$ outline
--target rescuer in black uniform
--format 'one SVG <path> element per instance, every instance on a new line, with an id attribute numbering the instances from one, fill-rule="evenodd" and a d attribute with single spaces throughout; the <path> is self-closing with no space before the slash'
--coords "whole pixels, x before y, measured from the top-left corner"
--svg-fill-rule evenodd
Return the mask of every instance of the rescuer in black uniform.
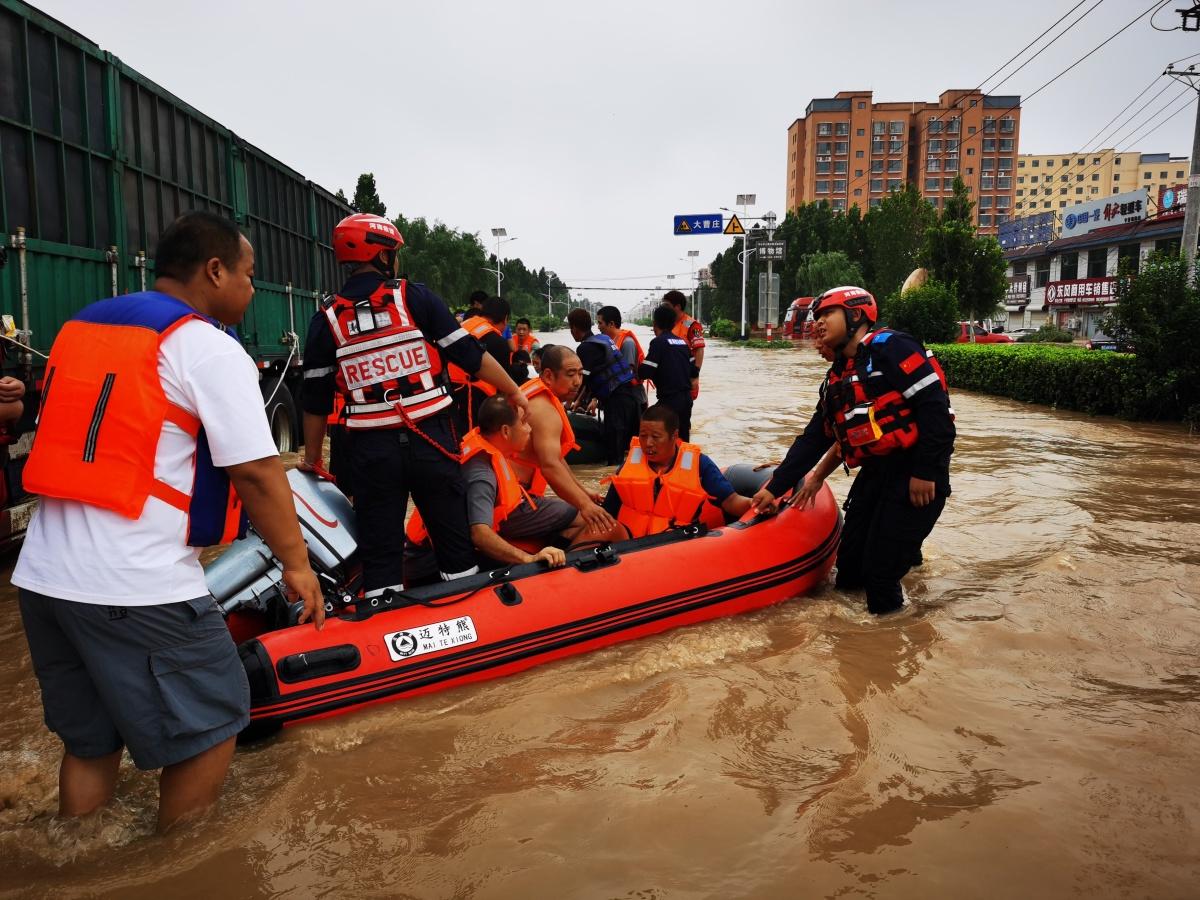
<path id="1" fill-rule="evenodd" d="M 795 499 L 803 503 L 814 495 L 824 475 L 811 471 L 835 442 L 847 468 L 862 466 L 844 503 L 845 515 L 837 561 L 837 588 L 866 590 L 868 610 L 876 615 L 892 612 L 904 605 L 900 580 L 920 557 L 922 542 L 932 530 L 950 494 L 949 466 L 955 435 L 952 410 L 941 367 L 917 340 L 906 334 L 885 329 L 871 331 L 879 316 L 874 297 L 860 287 L 841 287 L 826 292 L 812 304 L 819 337 L 835 354 L 815 413 L 767 485 L 752 498 L 757 511 L 770 512 L 779 507 L 776 498 L 802 481 Z"/>
<path id="2" fill-rule="evenodd" d="M 568 312 L 568 324 L 573 338 L 579 342 L 576 352 L 584 368 L 584 387 L 597 401 L 604 415 L 603 428 L 607 464 L 611 466 L 619 465 L 625 457 L 630 441 L 637 435 L 640 421 L 640 404 L 634 386 L 635 373 L 609 336 L 592 332 L 592 317 L 587 309 L 577 308 Z"/>
<path id="3" fill-rule="evenodd" d="M 402 237 L 392 222 L 372 214 L 355 214 L 339 222 L 332 239 L 337 260 L 353 267 L 340 292 L 326 300 L 312 320 L 305 349 L 303 402 L 305 443 L 303 469 L 321 465 L 326 424 L 337 391 L 344 399 L 343 417 L 349 439 L 347 464 L 353 481 L 365 599 L 376 605 L 403 588 L 404 518 L 410 493 L 428 526 L 443 580 L 472 575 L 478 570 L 467 524 L 465 494 L 459 463 L 459 440 L 448 415 L 451 402 L 445 369 L 448 361 L 491 384 L 516 407 L 527 410 L 528 401 L 502 367 L 457 322 L 442 300 L 425 286 L 395 278 Z"/>

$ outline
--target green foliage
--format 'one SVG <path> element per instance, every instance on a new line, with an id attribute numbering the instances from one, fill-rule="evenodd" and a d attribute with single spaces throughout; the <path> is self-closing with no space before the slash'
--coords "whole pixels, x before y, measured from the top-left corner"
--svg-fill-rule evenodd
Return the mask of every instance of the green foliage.
<path id="1" fill-rule="evenodd" d="M 1034 333 L 1019 336 L 1016 340 L 1020 343 L 1073 343 L 1074 336 L 1071 332 L 1057 327 L 1052 324 L 1048 323 L 1043 325 Z"/>
<path id="2" fill-rule="evenodd" d="M 1132 356 L 1050 344 L 964 344 L 939 345 L 931 347 L 944 370 L 951 389 L 965 389 L 1097 414 L 1111 414 L 1131 418 L 1153 417 L 1153 390 L 1147 386 L 1136 358 Z"/>
<path id="3" fill-rule="evenodd" d="M 861 285 L 864 279 L 861 268 L 848 257 L 846 253 L 839 251 L 813 253 L 802 258 L 795 274 L 795 291 L 798 296 L 818 296 L 830 288 L 845 285 Z"/>
<path id="4" fill-rule="evenodd" d="M 1007 287 L 1006 266 L 999 243 L 992 237 L 977 235 L 971 212 L 973 206 L 961 177 L 955 177 L 953 197 L 948 198 L 940 217 L 927 228 L 924 238 L 923 260 L 934 278 L 951 287 L 957 298 L 961 318 L 970 322 L 990 317 L 1002 301 Z"/>
<path id="5" fill-rule="evenodd" d="M 929 280 L 921 287 L 910 290 L 901 295 L 898 291 L 887 299 L 881 312 L 881 320 L 891 327 L 912 335 L 923 343 L 935 343 L 952 341 L 959 332 L 958 300 L 951 288 L 937 281 Z"/>
<path id="6" fill-rule="evenodd" d="M 647 327 L 653 327 L 653 317 L 643 317 L 635 320 L 633 324 L 640 326 Z"/>
<path id="7" fill-rule="evenodd" d="M 352 205 L 359 213 L 371 213 L 382 216 L 386 216 L 386 206 L 382 201 L 377 191 L 374 173 L 364 173 L 359 176 Z"/>
<path id="8" fill-rule="evenodd" d="M 533 330 L 537 332 L 552 332 L 565 327 L 565 320 L 559 316 L 549 316 L 544 314 L 539 316 L 531 316 L 530 318 Z"/>
<path id="9" fill-rule="evenodd" d="M 737 337 L 739 333 L 739 324 L 729 319 L 719 318 L 712 321 L 709 330 L 711 335 L 715 337 L 730 339 Z"/>
<path id="10" fill-rule="evenodd" d="M 1200 356 L 1194 347 L 1194 336 L 1200 333 L 1200 276 L 1189 280 L 1187 264 L 1180 256 L 1154 254 L 1143 264 L 1139 273 L 1133 276 L 1127 275 L 1117 282 L 1117 305 L 1102 326 L 1110 337 L 1129 342 L 1136 350 L 1136 359 L 1145 379 L 1153 386 L 1158 414 L 1166 416 L 1180 415 L 1193 422 L 1200 420 Z"/>
<path id="11" fill-rule="evenodd" d="M 740 346 L 754 349 L 777 350 L 788 350 L 797 349 L 804 345 L 800 342 L 796 342 L 786 339 L 777 339 L 772 341 L 768 341 L 764 339 L 753 338 L 741 343 Z"/>
<path id="12" fill-rule="evenodd" d="M 898 290 L 907 276 L 920 265 L 926 230 L 936 221 L 936 214 L 931 204 L 922 197 L 914 185 L 906 183 L 901 190 L 890 193 L 879 206 L 869 212 L 865 219 L 867 253 L 870 259 L 870 276 L 868 287 L 876 297 L 886 297 Z"/>

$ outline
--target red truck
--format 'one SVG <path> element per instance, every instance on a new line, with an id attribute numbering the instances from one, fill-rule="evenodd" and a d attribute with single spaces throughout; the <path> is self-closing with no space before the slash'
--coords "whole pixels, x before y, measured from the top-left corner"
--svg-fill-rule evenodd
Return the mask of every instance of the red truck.
<path id="1" fill-rule="evenodd" d="M 965 322 L 959 322 L 959 333 L 954 342 L 959 343 L 967 343 L 971 341 L 971 334 L 968 329 L 974 330 L 974 343 L 1014 343 L 1013 339 L 1007 334 L 990 332 L 979 325 Z"/>

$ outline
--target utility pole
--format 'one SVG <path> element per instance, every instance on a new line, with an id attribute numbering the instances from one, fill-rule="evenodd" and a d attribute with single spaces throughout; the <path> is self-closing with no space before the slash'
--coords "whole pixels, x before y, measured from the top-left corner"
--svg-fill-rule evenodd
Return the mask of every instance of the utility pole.
<path id="1" fill-rule="evenodd" d="M 691 268 L 690 284 L 692 305 L 692 314 L 699 321 L 699 316 L 696 304 L 696 297 L 697 293 L 695 273 L 695 260 L 699 254 L 699 250 L 688 250 L 687 255 Z"/>
<path id="2" fill-rule="evenodd" d="M 770 318 L 766 317 L 771 313 L 771 305 L 770 301 L 773 285 L 773 259 L 768 258 L 767 265 L 767 288 L 765 293 L 766 313 L 760 310 L 760 317 L 768 327 L 772 327 L 776 324 L 773 320 L 774 316 Z M 768 211 L 764 218 L 766 226 L 768 242 L 773 240 L 776 221 L 776 217 L 773 211 Z"/>
<path id="3" fill-rule="evenodd" d="M 1189 278 L 1194 273 L 1196 265 L 1197 245 L 1200 240 L 1200 102 L 1198 102 L 1195 123 L 1188 182 L 1189 201 L 1186 206 L 1182 240 L 1184 258 L 1188 268 Z M 1164 74 L 1188 86 L 1200 96 L 1200 73 L 1196 73 L 1194 64 L 1184 72 L 1177 72 L 1169 65 Z"/>
<path id="4" fill-rule="evenodd" d="M 748 240 L 748 231 L 744 226 L 744 221 L 748 220 L 748 207 L 756 202 L 756 194 L 738 194 L 736 204 L 742 206 L 743 212 L 743 238 L 742 265 L 741 306 L 740 336 L 742 340 L 746 340 L 748 336 L 747 327 L 747 290 L 749 253 Z"/>

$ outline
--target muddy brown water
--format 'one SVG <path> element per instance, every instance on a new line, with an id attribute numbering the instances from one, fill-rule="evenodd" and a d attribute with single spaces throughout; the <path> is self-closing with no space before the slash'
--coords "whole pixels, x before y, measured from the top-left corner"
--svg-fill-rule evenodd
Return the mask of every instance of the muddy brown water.
<path id="1" fill-rule="evenodd" d="M 0 598 L 0 897 L 415 897 L 419 898 L 1194 897 L 1200 894 L 1200 442 L 1175 426 L 1131 424 L 958 392 L 954 495 L 925 549 L 926 565 L 905 579 L 912 607 L 878 622 L 865 615 L 862 598 L 831 589 L 755 613 L 674 631 L 493 681 L 296 728 L 235 758 L 222 805 L 201 821 L 154 837 L 156 780 L 125 763 L 117 804 L 81 822 L 55 819 L 58 743 L 45 729 L 12 589 Z M 712 346 L 693 434 L 720 463 L 779 458 L 810 409 L 823 366 L 811 352 L 767 352 Z M 843 497 L 849 480 L 835 475 L 832 487 Z"/>

